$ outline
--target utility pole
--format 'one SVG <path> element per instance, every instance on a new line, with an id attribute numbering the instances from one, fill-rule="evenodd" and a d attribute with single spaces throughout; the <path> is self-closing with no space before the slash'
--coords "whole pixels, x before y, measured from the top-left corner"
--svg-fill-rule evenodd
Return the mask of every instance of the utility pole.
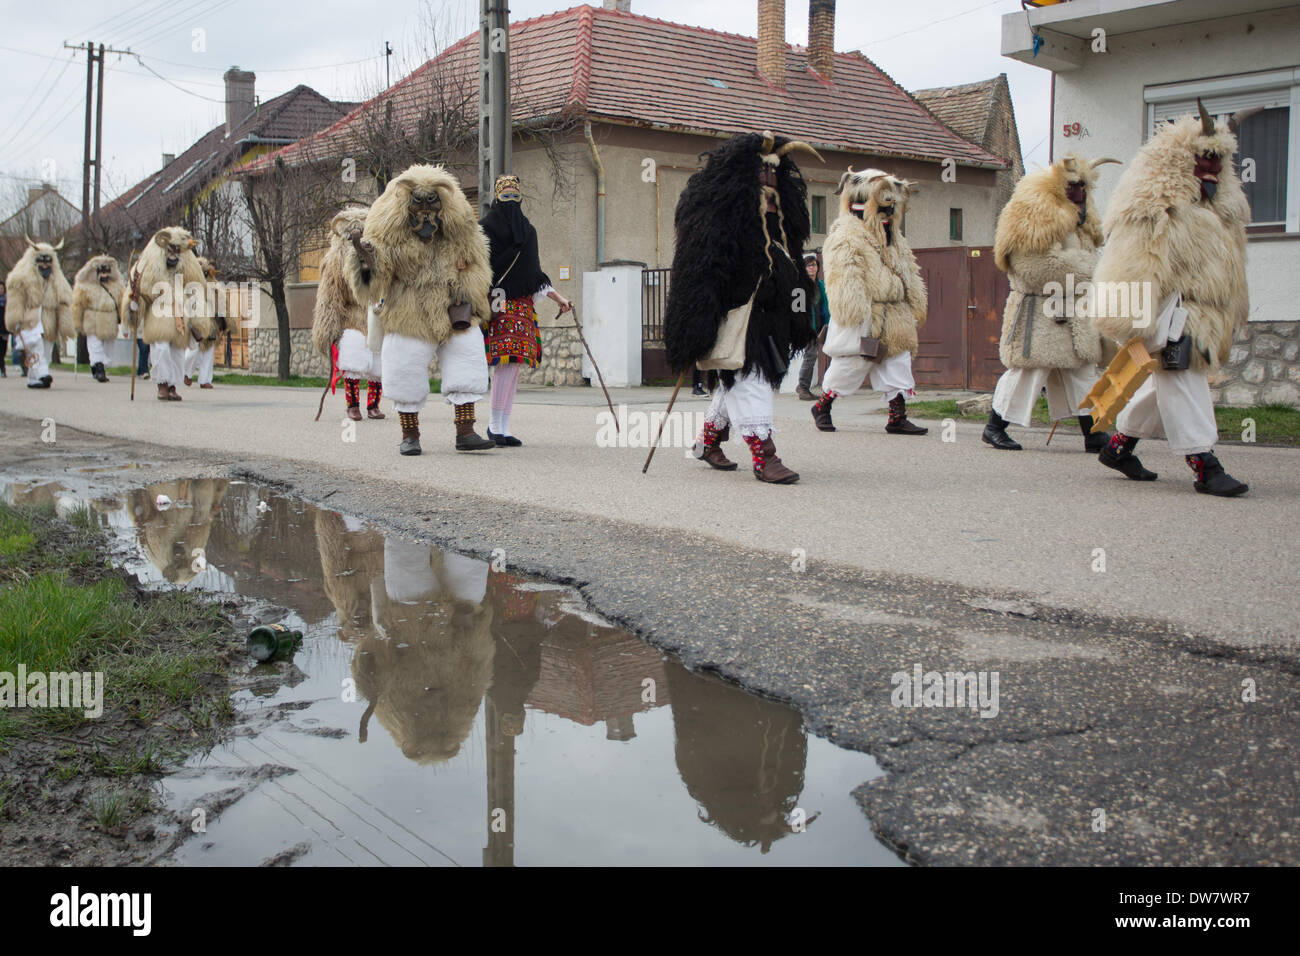
<path id="1" fill-rule="evenodd" d="M 511 119 L 509 96 L 509 29 L 507 0 L 481 0 L 480 39 L 479 144 L 479 208 L 482 215 L 492 200 L 494 183 L 497 176 L 509 172 L 512 164 Z"/>
<path id="2" fill-rule="evenodd" d="M 101 196 L 102 174 L 102 128 L 104 61 L 105 53 L 130 54 L 130 50 L 107 49 L 102 42 L 96 47 L 93 41 L 80 45 L 63 44 L 66 49 L 85 50 L 87 54 L 86 98 L 83 160 L 82 225 L 83 241 L 82 245 L 83 261 L 90 257 L 92 221 L 97 226 Z M 93 145 L 94 151 L 92 159 L 92 108 L 95 116 Z M 92 166 L 94 170 L 92 200 Z M 98 69 L 96 82 L 96 64 Z"/>

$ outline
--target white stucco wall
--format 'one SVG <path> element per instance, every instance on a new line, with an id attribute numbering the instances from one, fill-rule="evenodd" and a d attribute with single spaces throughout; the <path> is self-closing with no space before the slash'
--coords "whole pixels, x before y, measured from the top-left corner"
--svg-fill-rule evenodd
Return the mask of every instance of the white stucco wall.
<path id="1" fill-rule="evenodd" d="M 1072 151 L 1127 160 L 1144 143 L 1148 113 L 1143 96 L 1145 87 L 1300 66 L 1300 10 L 1292 8 L 1122 35 L 1107 36 L 1107 52 L 1087 55 L 1082 68 L 1056 73 L 1053 155 L 1058 157 Z M 1276 321 L 1300 318 L 1300 233 L 1281 238 L 1251 239 L 1248 250 L 1248 278 L 1251 290 L 1251 321 Z M 1120 173 L 1115 167 L 1103 167 L 1098 191 L 1103 210 Z M 1086 137 L 1064 137 L 1064 125 L 1077 122 L 1087 129 Z M 1291 182 L 1290 189 L 1300 191 L 1300 182 Z"/>

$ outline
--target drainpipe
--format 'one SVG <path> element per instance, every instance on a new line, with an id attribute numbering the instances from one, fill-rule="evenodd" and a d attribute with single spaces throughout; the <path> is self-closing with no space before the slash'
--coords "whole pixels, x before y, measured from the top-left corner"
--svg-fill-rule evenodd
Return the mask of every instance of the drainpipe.
<path id="1" fill-rule="evenodd" d="M 584 122 L 584 134 L 590 150 L 593 165 L 596 171 L 597 189 L 597 235 L 596 262 L 597 268 L 605 259 L 605 209 L 606 189 L 604 168 L 593 137 L 591 124 L 589 120 Z"/>

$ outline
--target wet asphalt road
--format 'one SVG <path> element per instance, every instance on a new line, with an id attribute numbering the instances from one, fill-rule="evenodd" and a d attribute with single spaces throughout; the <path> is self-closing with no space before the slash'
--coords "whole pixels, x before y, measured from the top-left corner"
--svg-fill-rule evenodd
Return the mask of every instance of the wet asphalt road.
<path id="1" fill-rule="evenodd" d="M 125 474 L 124 480 L 152 481 L 172 476 L 229 475 L 258 480 L 435 543 L 488 557 L 499 548 L 511 568 L 578 585 L 598 610 L 698 668 L 716 672 L 757 692 L 794 703 L 817 734 L 875 755 L 889 773 L 855 792 L 873 828 L 909 860 L 926 864 L 1292 864 L 1300 861 L 1295 821 L 1300 782 L 1297 670 L 1291 619 L 1273 609 L 1276 639 L 1256 642 L 1152 619 L 1093 616 L 1010 592 L 890 574 L 809 557 L 802 571 L 781 542 L 763 551 L 720 540 L 710 528 L 695 533 L 391 480 L 359 481 L 351 462 L 304 465 L 269 455 L 185 451 L 86 435 L 61 424 L 55 446 L 40 443 L 34 423 L 0 417 L 0 468 L 15 476 L 117 461 L 171 462 Z M 922 670 L 997 673 L 1000 688 L 996 716 L 982 717 L 972 708 L 894 707 L 892 674 Z M 427 425 L 425 470 L 471 457 L 447 454 Z M 373 474 L 394 472 L 387 457 L 370 462 Z M 556 501 L 580 495 L 584 488 L 554 488 Z M 665 474 L 695 465 L 664 459 Z M 545 487 L 557 478 L 537 473 L 530 485 Z M 1274 596 L 1295 613 L 1293 592 Z M 1275 562 L 1295 561 L 1294 547 Z M 787 490 L 756 487 L 764 495 Z"/>

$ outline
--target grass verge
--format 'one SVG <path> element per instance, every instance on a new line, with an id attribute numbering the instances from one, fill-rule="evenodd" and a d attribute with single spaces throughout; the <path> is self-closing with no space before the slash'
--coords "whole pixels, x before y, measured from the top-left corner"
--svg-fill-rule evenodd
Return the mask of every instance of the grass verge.
<path id="1" fill-rule="evenodd" d="M 193 748 L 214 745 L 222 727 L 233 718 L 227 674 L 240 644 L 216 605 L 189 591 L 147 592 L 108 562 L 105 536 L 86 513 L 57 518 L 53 508 L 17 509 L 0 504 L 0 779 L 6 782 L 0 801 L 0 856 L 27 863 L 116 863 L 134 860 L 125 845 L 126 828 L 154 806 L 154 779 Z M 53 699 L 54 677 L 43 677 L 44 706 L 36 706 L 35 674 L 81 675 L 81 699 L 75 707 Z M 19 668 L 27 674 L 26 707 L 16 707 Z"/>

